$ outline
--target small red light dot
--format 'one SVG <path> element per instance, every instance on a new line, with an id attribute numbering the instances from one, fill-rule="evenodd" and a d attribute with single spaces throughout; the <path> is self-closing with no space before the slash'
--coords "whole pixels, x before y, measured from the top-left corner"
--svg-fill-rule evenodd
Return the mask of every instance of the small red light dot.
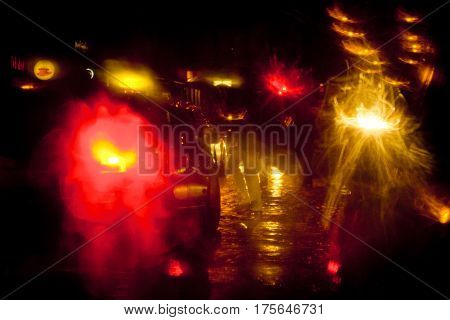
<path id="1" fill-rule="evenodd" d="M 167 271 L 169 276 L 175 277 L 179 277 L 184 274 L 184 270 L 183 270 L 180 260 L 170 259 L 168 264 Z"/>
<path id="2" fill-rule="evenodd" d="M 339 262 L 332 260 L 331 259 L 328 263 L 327 268 L 328 273 L 332 274 L 333 275 L 337 274 L 341 266 Z"/>

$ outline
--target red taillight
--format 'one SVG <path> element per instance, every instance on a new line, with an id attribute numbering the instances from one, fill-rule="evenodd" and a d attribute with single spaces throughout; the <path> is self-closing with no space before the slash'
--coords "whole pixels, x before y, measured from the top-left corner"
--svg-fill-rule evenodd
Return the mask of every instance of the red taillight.
<path id="1" fill-rule="evenodd" d="M 328 263 L 327 268 L 327 272 L 332 275 L 336 275 L 339 271 L 341 266 L 339 262 L 334 260 L 330 260 Z"/>
<path id="2" fill-rule="evenodd" d="M 139 127 L 148 123 L 145 119 L 125 105 L 118 104 L 105 98 L 97 98 L 91 107 L 83 103 L 74 105 L 74 112 L 68 116 L 69 121 L 65 128 L 67 135 L 62 147 L 66 156 L 66 160 L 63 166 L 65 172 L 62 180 L 64 184 L 64 197 L 71 213 L 80 218 L 99 221 L 110 221 L 121 214 L 139 207 L 149 199 L 149 194 L 161 189 L 164 182 L 159 172 L 155 171 L 151 174 L 141 175 L 139 171 L 138 150 L 140 139 L 149 139 L 140 135 Z M 159 142 L 158 148 L 163 146 Z"/>

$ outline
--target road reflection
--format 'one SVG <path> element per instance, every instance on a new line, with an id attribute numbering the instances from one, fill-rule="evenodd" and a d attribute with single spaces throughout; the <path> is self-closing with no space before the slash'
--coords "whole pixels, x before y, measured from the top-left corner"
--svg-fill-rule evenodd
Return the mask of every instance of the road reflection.
<path id="1" fill-rule="evenodd" d="M 268 176 L 268 189 L 270 192 L 272 197 L 281 197 L 281 191 L 283 186 L 284 174 L 281 170 L 274 166 L 273 165 L 270 169 Z"/>
<path id="2" fill-rule="evenodd" d="M 207 239 L 193 248 L 174 247 L 132 266 L 116 260 L 97 266 L 78 263 L 80 255 L 92 255 L 92 248 L 85 248 L 18 292 L 16 298 L 69 299 L 78 298 L 141 299 L 217 299 L 312 298 L 325 298 L 335 290 L 332 275 L 327 271 L 330 251 L 328 234 L 323 230 L 318 216 L 289 194 L 294 194 L 320 206 L 323 198 L 316 191 L 302 189 L 300 176 L 292 176 L 275 167 L 270 167 L 265 174 L 261 175 L 262 211 L 257 213 L 238 211 L 239 199 L 234 176 L 225 176 L 221 182 L 222 215 L 217 236 Z M 35 274 L 37 268 L 35 262 L 22 278 L 10 279 L 5 286 L 5 292 Z M 42 262 L 42 269 L 51 261 L 56 260 L 57 256 L 44 258 Z M 122 248 L 117 244 L 111 245 L 112 251 Z M 102 242 L 108 242 L 111 238 L 105 237 Z M 119 228 L 110 234 L 116 236 Z M 101 276 L 88 278 L 93 274 Z M 86 284 L 87 277 L 91 283 Z"/>
<path id="3" fill-rule="evenodd" d="M 251 297 L 268 298 L 279 298 L 291 296 L 312 296 L 316 294 L 329 295 L 336 288 L 327 270 L 329 243 L 326 232 L 321 228 L 318 217 L 292 197 L 290 193 L 311 198 L 302 188 L 300 177 L 288 175 L 273 165 L 266 170 L 266 177 L 262 177 L 262 191 L 263 209 L 261 213 L 237 212 L 237 190 L 232 177 L 226 177 L 222 182 L 222 217 L 220 227 L 221 241 L 208 266 L 209 279 L 211 284 L 211 298 Z"/>

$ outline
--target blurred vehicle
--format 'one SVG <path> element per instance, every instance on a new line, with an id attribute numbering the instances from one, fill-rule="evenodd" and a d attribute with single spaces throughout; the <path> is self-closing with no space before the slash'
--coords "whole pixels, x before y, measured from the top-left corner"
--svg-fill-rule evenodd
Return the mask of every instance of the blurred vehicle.
<path id="1" fill-rule="evenodd" d="M 142 79 L 148 74 L 142 73 L 133 79 L 133 70 L 125 74 L 127 79 L 125 88 L 104 81 L 101 76 L 102 72 L 94 67 L 59 61 L 55 59 L 40 59 L 28 68 L 28 60 L 12 59 L 11 63 L 15 66 L 19 65 L 19 70 L 13 70 L 9 80 L 2 84 L 7 90 L 7 101 L 12 102 L 18 107 L 8 109 L 6 115 L 10 120 L 1 128 L 5 142 L 2 146 L 0 155 L 6 159 L 13 159 L 19 161 L 23 172 L 28 170 L 31 159 L 36 156 L 36 147 L 52 129 L 64 130 L 63 124 L 67 115 L 66 102 L 77 100 L 87 102 L 93 96 L 101 92 L 117 104 L 123 103 L 129 106 L 133 112 L 157 127 L 167 126 L 171 128 L 182 125 L 194 129 L 210 125 L 199 109 L 187 102 L 181 93 L 184 89 L 182 84 L 169 81 L 161 81 L 161 87 L 157 86 L 159 96 L 158 107 L 154 104 L 154 97 L 149 97 L 146 92 L 131 87 L 136 83 L 142 86 Z M 184 152 L 182 146 L 184 138 L 181 131 L 174 130 L 170 138 L 173 143 L 165 142 L 172 149 L 167 151 L 175 158 L 183 158 L 183 163 L 176 164 L 172 171 L 166 173 L 163 178 L 165 187 L 170 189 L 162 197 L 164 206 L 170 214 L 168 215 L 166 240 L 174 245 L 187 239 L 179 239 L 180 234 L 190 233 L 189 241 L 200 240 L 203 236 L 213 234 L 218 227 L 220 216 L 220 192 L 216 160 L 209 147 L 202 141 L 203 137 L 194 135 L 195 142 L 189 152 Z M 113 180 L 112 176 L 124 174 L 128 165 L 136 165 L 138 150 L 132 150 L 132 155 L 121 153 L 107 157 L 102 164 L 106 164 L 107 171 L 90 172 L 94 181 L 106 173 L 109 179 Z M 109 152 L 120 152 L 114 149 L 115 141 L 111 141 L 111 146 L 99 146 Z M 15 144 L 8 140 L 8 133 L 15 135 Z M 105 151 L 100 150 L 98 161 L 102 163 Z M 102 199 L 108 199 L 107 195 L 101 194 Z M 133 179 L 145 179 L 136 175 Z M 202 158 L 202 163 L 193 158 Z M 122 74 L 114 74 L 115 79 Z M 39 157 L 49 157 L 42 153 Z M 53 170 L 49 166 L 43 170 Z M 175 155 L 181 151 L 184 155 Z M 22 174 L 25 183 L 26 176 Z"/>
<path id="2" fill-rule="evenodd" d="M 176 185 L 171 193 L 167 193 L 166 199 L 171 211 L 176 212 L 179 216 L 184 217 L 190 213 L 198 216 L 202 230 L 208 234 L 214 233 L 219 224 L 220 216 L 220 198 L 219 175 L 220 154 L 216 153 L 210 146 L 217 143 L 218 139 L 213 128 L 200 109 L 195 106 L 188 104 L 184 108 L 180 108 L 180 103 L 176 104 L 165 104 L 168 114 L 170 124 L 179 130 L 173 130 L 174 152 L 178 154 L 185 144 L 190 142 L 191 144 L 187 146 L 188 152 L 181 152 L 182 156 L 174 155 L 178 159 L 182 159 L 181 163 L 176 164 L 175 172 L 169 178 L 169 182 L 176 184 L 178 179 L 183 179 L 183 182 Z M 185 135 L 190 133 L 195 135 L 189 139 Z M 188 174 L 190 176 L 185 180 L 183 177 Z M 179 129 L 187 128 L 185 131 Z M 192 145 L 193 140 L 197 142 Z"/>

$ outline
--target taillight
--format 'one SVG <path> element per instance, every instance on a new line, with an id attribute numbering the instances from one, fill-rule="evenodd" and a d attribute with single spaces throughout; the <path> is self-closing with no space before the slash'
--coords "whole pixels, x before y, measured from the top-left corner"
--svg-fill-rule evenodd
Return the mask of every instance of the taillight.
<path id="1" fill-rule="evenodd" d="M 71 214 L 78 218 L 91 221 L 104 222 L 110 222 L 137 208 L 141 208 L 142 204 L 148 202 L 151 196 L 163 188 L 165 184 L 158 167 L 150 174 L 140 174 L 138 158 L 139 142 L 147 138 L 137 129 L 150 124 L 145 118 L 128 107 L 110 100 L 106 96 L 101 95 L 93 97 L 88 103 L 75 102 L 72 112 L 68 114 L 60 144 L 65 156 L 59 166 L 61 170 L 62 195 Z M 159 211 L 160 205 L 156 202 L 151 206 L 139 210 L 139 216 Z M 155 144 L 159 150 L 164 150 L 164 146 L 159 139 Z"/>

